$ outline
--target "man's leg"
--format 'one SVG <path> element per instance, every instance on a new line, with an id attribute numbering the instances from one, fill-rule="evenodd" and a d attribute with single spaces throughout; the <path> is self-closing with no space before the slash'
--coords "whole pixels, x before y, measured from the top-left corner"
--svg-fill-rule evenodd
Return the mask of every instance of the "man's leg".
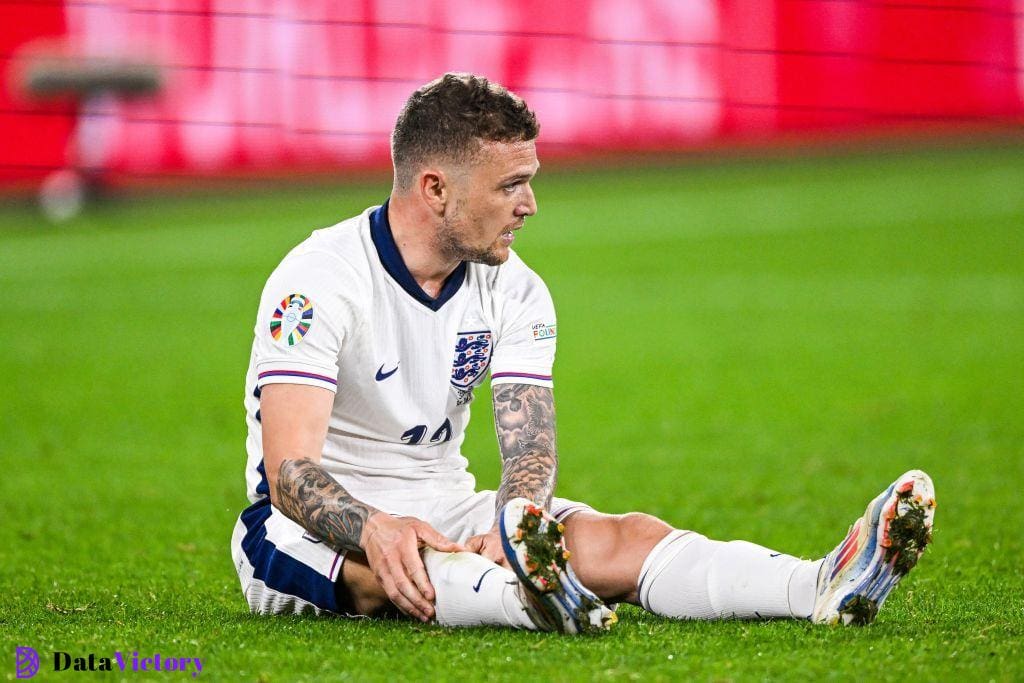
<path id="1" fill-rule="evenodd" d="M 819 563 L 805 561 L 743 541 L 714 541 L 694 532 L 674 529 L 661 520 L 646 514 L 609 515 L 593 512 L 579 512 L 566 520 L 566 544 L 572 553 L 570 562 L 581 582 L 608 602 L 629 602 L 664 616 L 687 619 L 795 617 L 809 617 L 813 606 L 816 577 Z"/>
<path id="2" fill-rule="evenodd" d="M 246 509 L 235 525 L 231 547 L 242 590 L 252 612 L 256 614 L 283 614 L 304 613 L 377 616 L 398 614 L 362 552 L 337 552 L 308 534 L 264 499 Z M 538 628 L 525 610 L 518 580 L 512 572 L 479 555 L 468 553 L 442 553 L 425 549 L 424 560 L 436 594 L 436 619 L 439 624 L 450 626 L 496 625 L 530 629 Z M 485 503 L 493 516 L 493 501 Z"/>
<path id="3" fill-rule="evenodd" d="M 612 603 L 627 602 L 637 604 L 637 585 L 643 563 L 658 543 L 675 530 L 671 526 L 657 518 L 643 513 L 631 513 L 623 515 L 609 515 L 590 510 L 575 512 L 564 521 L 566 546 L 571 552 L 570 564 L 582 582 L 604 600 Z M 609 558 L 616 558 L 610 563 Z"/>
<path id="4" fill-rule="evenodd" d="M 304 613 L 377 616 L 398 614 L 362 552 L 338 552 L 305 533 L 303 529 L 270 505 L 269 499 L 263 499 L 244 511 L 237 522 L 232 539 L 231 548 L 243 593 L 252 612 L 258 614 L 281 614 Z M 447 626 L 493 625 L 527 629 L 538 629 L 525 604 L 520 583 L 512 572 L 479 555 L 471 553 L 442 553 L 427 549 L 422 555 L 436 595 L 435 616 L 438 623 Z M 464 509 L 456 510 L 455 519 L 470 525 L 464 529 L 450 523 L 445 525 L 449 533 L 462 537 L 485 528 L 493 516 L 493 492 L 465 497 Z M 414 507 L 403 512 L 417 514 L 424 511 Z"/>
<path id="5" fill-rule="evenodd" d="M 502 566 L 481 555 L 469 552 L 445 553 L 424 549 L 423 554 L 424 565 L 435 592 L 435 617 L 438 624 L 454 627 L 489 625 L 526 629 L 576 633 L 587 628 L 578 618 L 562 619 L 560 615 L 552 615 L 540 605 L 525 584 L 506 566 Z M 436 496 L 402 511 L 406 514 L 422 514 L 436 528 L 448 537 L 463 543 L 472 537 L 487 533 L 494 524 L 496 492 L 492 491 L 460 491 L 452 494 L 440 504 Z M 588 507 L 576 502 L 555 498 L 551 512 L 560 517 Z M 599 623 L 601 618 L 614 614 L 599 603 L 589 616 Z"/>
<path id="6" fill-rule="evenodd" d="M 427 548 L 423 550 L 423 560 L 435 592 L 435 618 L 438 624 L 451 627 L 466 627 L 486 625 L 511 627 L 518 629 L 537 630 L 538 626 L 527 608 L 519 581 L 513 572 L 480 555 L 469 552 L 446 553 Z"/>
<path id="7" fill-rule="evenodd" d="M 339 596 L 339 603 L 347 604 L 352 615 L 381 616 L 398 611 L 387 597 L 383 587 L 370 568 L 364 554 L 349 551 L 345 554 L 344 561 L 336 592 Z"/>
<path id="8" fill-rule="evenodd" d="M 809 562 L 742 541 L 719 542 L 689 531 L 674 530 L 662 521 L 644 514 L 605 515 L 589 511 L 577 512 L 565 521 L 566 546 L 572 551 L 572 566 L 582 583 L 608 601 L 630 601 L 663 616 L 688 619 L 798 617 L 825 623 L 869 623 L 898 581 L 914 566 L 931 537 L 935 500 L 931 481 L 924 472 L 913 470 L 901 476 L 869 504 L 863 517 L 857 520 L 841 543 L 824 560 Z"/>
<path id="9" fill-rule="evenodd" d="M 668 605 L 657 595 L 663 586 L 675 595 L 681 586 L 684 594 L 700 594 L 706 584 L 693 567 L 702 564 L 690 554 L 677 553 L 674 544 L 664 542 L 681 535 L 689 545 L 701 539 L 709 544 L 728 545 L 708 540 L 691 532 L 678 532 L 657 518 L 644 514 L 610 515 L 584 510 L 570 515 L 565 523 L 566 546 L 572 550 L 572 565 L 583 584 L 607 601 L 639 603 L 638 584 L 642 568 L 654 558 L 668 559 L 669 570 L 660 569 L 653 604 L 644 606 L 667 616 L 686 618 L 708 618 L 699 608 L 706 600 L 700 597 L 696 607 L 685 602 L 678 608 Z M 424 559 L 437 596 L 437 623 L 449 626 L 497 625 L 531 629 L 538 627 L 530 615 L 516 576 L 510 571 L 474 554 L 425 551 Z M 377 615 L 394 609 L 362 554 L 349 552 L 345 555 L 338 580 L 338 609 L 348 614 Z M 694 587 L 671 576 L 671 564 L 684 567 Z M 737 559 L 734 553 L 727 553 L 729 564 Z M 789 616 L 769 613 L 760 616 Z"/>

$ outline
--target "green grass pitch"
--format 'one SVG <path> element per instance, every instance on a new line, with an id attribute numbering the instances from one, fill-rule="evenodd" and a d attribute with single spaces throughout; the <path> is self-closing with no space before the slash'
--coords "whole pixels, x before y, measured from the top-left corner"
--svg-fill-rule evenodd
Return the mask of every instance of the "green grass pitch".
<path id="1" fill-rule="evenodd" d="M 558 492 L 613 513 L 641 509 L 720 539 L 742 538 L 810 558 L 828 552 L 875 493 L 906 469 L 919 466 L 933 474 L 939 499 L 934 545 L 868 629 L 823 628 L 800 622 L 679 623 L 623 606 L 618 627 L 604 637 L 576 638 L 486 629 L 457 631 L 408 623 L 249 616 L 227 552 L 230 530 L 244 502 L 243 383 L 259 291 L 272 266 L 304 236 L 385 198 L 385 184 L 253 191 L 211 196 L 143 196 L 95 206 L 70 225 L 50 229 L 23 206 L 0 208 L 0 286 L 6 304 L 0 325 L 0 495 L 0 678 L 14 679 L 14 646 L 32 645 L 44 658 L 40 679 L 80 678 L 52 672 L 52 651 L 109 656 L 113 650 L 203 658 L 203 679 L 256 681 L 428 679 L 591 680 L 765 679 L 1020 680 L 1024 675 L 1024 503 L 1024 153 L 1018 147 L 624 169 L 543 171 L 534 184 L 542 208 L 517 239 L 517 250 L 548 282 L 560 314 L 556 375 L 561 463 Z M 485 390 L 464 448 L 481 487 L 496 486 L 499 465 Z"/>

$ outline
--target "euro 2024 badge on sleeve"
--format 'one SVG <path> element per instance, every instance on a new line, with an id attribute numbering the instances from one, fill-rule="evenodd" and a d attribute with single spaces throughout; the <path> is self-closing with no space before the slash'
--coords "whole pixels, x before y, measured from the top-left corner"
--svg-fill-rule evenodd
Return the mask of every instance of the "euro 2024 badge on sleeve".
<path id="1" fill-rule="evenodd" d="M 490 330 L 459 332 L 457 336 L 451 378 L 451 384 L 458 389 L 467 389 L 486 372 L 490 360 L 492 349 L 492 334 Z"/>
<path id="2" fill-rule="evenodd" d="M 275 341 L 289 346 L 293 346 L 299 343 L 309 331 L 312 325 L 314 316 L 313 303 L 309 298 L 301 294 L 293 293 L 284 298 L 278 306 L 272 316 L 270 322 L 270 333 Z"/>

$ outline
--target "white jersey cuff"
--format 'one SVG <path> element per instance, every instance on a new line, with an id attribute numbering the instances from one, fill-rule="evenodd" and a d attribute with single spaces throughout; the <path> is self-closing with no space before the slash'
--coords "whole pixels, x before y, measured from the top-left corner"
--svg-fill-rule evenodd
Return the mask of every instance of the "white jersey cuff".
<path id="1" fill-rule="evenodd" d="M 497 372 L 492 372 L 491 377 L 491 384 L 525 384 L 553 388 L 553 383 L 552 376 L 549 370 L 547 373 L 534 371 L 520 370 L 504 370 Z"/>
<path id="2" fill-rule="evenodd" d="M 333 392 L 337 392 L 337 377 L 330 375 L 331 372 L 318 367 L 308 366 L 284 366 L 261 365 L 258 369 L 257 383 L 260 387 L 270 384 L 296 384 L 323 387 Z"/>

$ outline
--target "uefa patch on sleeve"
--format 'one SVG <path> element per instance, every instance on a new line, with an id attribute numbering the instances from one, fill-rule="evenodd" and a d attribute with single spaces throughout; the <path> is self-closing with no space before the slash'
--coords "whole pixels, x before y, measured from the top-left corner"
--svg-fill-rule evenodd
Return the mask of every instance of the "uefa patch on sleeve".
<path id="1" fill-rule="evenodd" d="M 541 341 L 556 338 L 556 324 L 546 324 L 542 322 L 537 322 L 532 325 L 532 333 L 534 341 Z"/>
<path id="2" fill-rule="evenodd" d="M 290 346 L 298 344 L 308 333 L 312 325 L 314 316 L 313 303 L 309 298 L 301 294 L 293 293 L 284 298 L 278 306 L 272 316 L 270 322 L 270 333 L 275 341 Z"/>

